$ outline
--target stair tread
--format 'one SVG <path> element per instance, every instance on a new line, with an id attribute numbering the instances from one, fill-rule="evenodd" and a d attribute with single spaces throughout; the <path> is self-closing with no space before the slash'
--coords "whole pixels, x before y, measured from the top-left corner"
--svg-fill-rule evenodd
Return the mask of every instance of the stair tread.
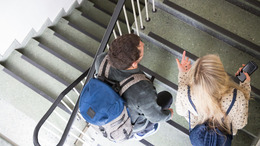
<path id="1" fill-rule="evenodd" d="M 116 5 L 113 3 L 109 1 L 99 0 L 91 0 L 92 3 L 94 3 L 94 6 L 100 8 L 102 8 L 102 12 L 103 11 L 109 14 L 109 15 L 113 15 L 112 14 L 114 11 L 114 9 Z M 134 22 L 134 18 L 131 11 L 130 13 L 127 9 L 126 12 L 128 16 L 129 23 L 132 24 Z M 124 13 L 122 11 L 119 16 L 121 20 L 124 20 L 125 21 Z"/>
<path id="2" fill-rule="evenodd" d="M 98 25 L 92 21 L 91 21 L 88 19 L 87 19 L 81 15 L 81 12 L 76 9 L 70 14 L 70 15 L 65 18 L 67 20 L 72 23 L 76 25 L 85 31 L 96 37 L 99 41 L 100 43 L 101 41 L 103 36 L 105 32 L 105 28 L 102 27 Z"/>
<path id="3" fill-rule="evenodd" d="M 246 64 L 249 60 L 253 60 L 258 64 L 260 64 L 260 60 L 257 59 L 229 45 L 224 42 L 213 37 L 208 34 L 197 29 L 179 20 L 175 17 L 159 9 L 158 9 L 157 13 L 151 16 L 152 20 L 153 18 L 154 23 L 145 22 L 144 25 L 147 25 L 145 30 L 141 32 L 147 34 L 151 32 L 156 34 L 174 44 L 184 49 L 198 57 L 203 56 L 210 53 L 213 54 L 219 54 L 220 57 L 224 65 L 227 72 L 233 75 L 238 69 L 242 64 Z M 251 77 L 255 79 L 250 83 L 254 86 L 260 88 L 260 84 L 256 81 L 259 80 L 260 71 L 258 69 Z M 235 56 L 240 56 L 243 55 L 243 57 L 236 59 L 229 60 Z M 157 24 L 154 22 L 163 22 L 164 23 Z"/>
<path id="4" fill-rule="evenodd" d="M 0 112 L 0 116 L 6 118 L 3 118 L 0 122 L 1 135 L 3 135 L 9 139 L 10 139 L 17 145 L 27 145 L 31 143 L 32 143 L 32 134 L 37 123 L 36 123 L 43 114 L 44 113 L 41 112 L 46 110 L 46 108 L 41 108 L 44 107 L 38 103 L 42 102 L 40 103 L 45 103 L 45 105 L 51 105 L 47 102 L 46 104 L 45 101 L 41 100 L 34 101 L 36 103 L 32 107 L 32 103 L 28 104 L 24 104 L 25 103 L 24 101 L 31 101 L 31 102 L 34 100 L 30 100 L 26 95 L 26 98 L 22 97 L 20 98 L 24 100 L 19 102 L 18 104 L 28 105 L 29 106 L 22 108 L 18 106 L 20 105 L 12 104 L 10 101 L 0 100 L 0 105 L 2 109 L 6 109 L 2 112 Z M 42 141 L 41 145 L 51 145 L 51 143 L 55 143 L 57 140 L 56 138 L 43 128 L 40 135 Z M 28 109 L 31 111 L 29 112 L 24 113 L 23 109 Z M 37 113 L 32 112 L 32 111 L 36 111 Z M 4 145 L 6 144 L 2 143 L 0 143 Z"/>
<path id="5" fill-rule="evenodd" d="M 93 54 L 95 54 L 99 46 L 99 42 L 90 37 L 74 28 L 68 25 L 68 21 L 62 18 L 61 18 L 59 22 L 53 28 L 52 26 L 52 30 L 53 30 L 61 35 L 72 42 L 78 46 L 82 47 L 83 48 Z"/>
<path id="6" fill-rule="evenodd" d="M 0 69 L 1 79 L 0 77 L 1 83 L 0 87 L 1 89 L 1 95 L 0 97 L 4 99 L 4 101 L 5 101 L 9 103 L 27 115 L 32 118 L 36 121 L 40 120 L 40 119 L 47 110 L 52 103 L 48 100 L 45 99 L 47 98 L 43 98 L 41 94 L 36 92 L 18 80 L 8 73 L 11 70 L 9 70 L 1 65 L 0 64 Z M 60 109 L 57 110 L 60 112 L 66 115 L 67 113 Z"/>
<path id="7" fill-rule="evenodd" d="M 258 30 L 260 22 L 260 18 L 259 17 L 248 12 L 230 3 L 225 0 L 213 1 L 203 1 L 197 0 L 193 2 L 195 3 L 189 3 L 188 0 L 181 1 L 175 0 L 168 0 L 206 19 L 232 32 L 256 44 L 260 46 L 260 33 Z M 193 4 L 196 3 L 196 5 Z"/>
<path id="8" fill-rule="evenodd" d="M 83 1 L 82 6 L 77 9 L 82 12 L 82 16 L 87 18 L 93 21 L 98 24 L 104 28 L 106 28 L 111 18 L 111 15 L 108 14 L 94 7 L 92 2 L 88 1 Z M 128 33 L 128 28 L 127 30 L 126 22 L 124 21 L 120 21 L 120 20 L 118 21 L 121 28 L 122 33 Z M 118 33 L 118 29 L 116 26 L 116 30 Z M 130 23 L 129 25 L 131 25 Z"/>
<path id="9" fill-rule="evenodd" d="M 13 51 L 12 53 L 5 63 L 5 67 L 11 71 L 17 74 L 26 81 L 28 82 L 48 95 L 53 98 L 57 98 L 60 93 L 66 88 L 66 85 L 58 81 L 54 78 L 43 71 L 36 67 L 32 64 L 28 62 L 28 58 L 24 56 L 20 53 L 16 51 Z"/>
<path id="10" fill-rule="evenodd" d="M 84 0 L 86 1 L 83 1 L 81 5 L 78 9 L 79 10 L 85 15 L 97 21 L 105 26 L 107 26 L 110 20 L 110 18 L 111 16 L 98 9 L 97 9 L 93 6 L 94 4 L 92 2 L 88 1 Z"/>
<path id="11" fill-rule="evenodd" d="M 93 58 L 79 50 L 70 44 L 66 42 L 65 42 L 60 38 L 56 36 L 54 31 L 48 28 L 45 31 L 37 40 L 44 45 L 58 53 L 80 67 L 84 70 L 88 70 L 86 69 L 91 66 L 93 59 Z M 82 61 L 83 60 L 85 61 Z"/>
<path id="12" fill-rule="evenodd" d="M 41 47 L 39 46 L 39 42 L 35 41 L 37 40 L 31 39 L 28 44 L 22 51 L 24 55 L 33 60 L 37 63 L 53 73 L 60 77 L 65 81 L 69 83 L 71 83 L 78 77 L 82 74 L 82 72 L 76 69 L 54 55 L 49 52 L 48 52 Z"/>
<path id="13" fill-rule="evenodd" d="M 1 83 L 0 88 L 1 91 L 0 96 L 0 101 L 1 107 L 5 109 L 4 111 L 0 113 L 1 117 L 6 117 L 0 121 L 0 125 L 5 126 L 1 128 L 1 133 L 13 140 L 19 145 L 27 145 L 32 141 L 31 137 L 35 127 L 37 123 L 42 117 L 52 104 L 54 100 L 47 99 L 42 91 L 37 91 L 36 87 L 31 87 L 30 83 L 28 83 L 0 64 L 0 74 L 1 78 L 0 79 Z M 50 143 L 56 143 L 57 141 L 56 137 L 48 132 L 45 128 L 54 129 L 49 127 L 49 125 L 44 124 L 44 128 L 42 128 L 39 134 L 40 139 L 43 140 L 43 139 L 48 140 L 47 145 L 50 145 Z M 55 116 L 50 116 L 47 120 L 58 127 L 56 128 L 63 129 L 66 123 L 62 121 L 59 117 Z M 64 111 L 64 105 L 61 110 L 59 107 L 54 110 L 67 120 L 69 118 L 69 114 Z M 80 126 L 76 121 L 77 126 L 82 127 L 82 122 Z M 45 144 L 45 142 L 41 142 L 41 144 Z M 69 138 L 68 141 L 72 141 Z M 29 133 L 28 135 L 25 133 Z"/>

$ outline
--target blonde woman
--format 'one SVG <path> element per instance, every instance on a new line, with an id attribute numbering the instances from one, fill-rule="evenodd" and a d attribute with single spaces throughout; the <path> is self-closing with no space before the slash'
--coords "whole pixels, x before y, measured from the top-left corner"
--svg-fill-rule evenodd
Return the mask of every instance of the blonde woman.
<path id="1" fill-rule="evenodd" d="M 228 75 L 225 71 L 222 63 L 218 55 L 207 55 L 200 58 L 196 60 L 192 66 L 191 65 L 188 57 L 185 57 L 186 53 L 184 50 L 181 62 L 177 59 L 176 59 L 179 71 L 178 82 L 178 91 L 176 99 L 176 110 L 177 114 L 185 117 L 188 122 L 189 120 L 189 111 L 190 113 L 190 125 L 193 129 L 196 125 L 208 122 L 212 128 L 219 128 L 222 132 L 235 135 L 237 133 L 237 129 L 241 129 L 247 124 L 248 110 L 248 101 L 250 97 L 250 93 L 251 89 L 250 84 L 250 79 L 249 75 L 245 72 L 246 78 L 245 82 L 239 85 L 232 81 Z M 226 113 L 233 99 L 235 93 L 233 93 L 236 88 L 236 98 L 233 106 L 226 117 Z M 188 95 L 188 87 L 190 97 L 195 107 L 195 110 L 194 108 L 189 100 Z M 242 67 L 237 71 L 236 75 L 241 71 Z"/>

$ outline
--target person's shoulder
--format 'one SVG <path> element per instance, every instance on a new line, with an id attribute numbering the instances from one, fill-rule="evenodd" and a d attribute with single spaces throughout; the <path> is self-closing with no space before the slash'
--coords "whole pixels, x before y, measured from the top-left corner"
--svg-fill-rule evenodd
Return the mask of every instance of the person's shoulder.
<path id="1" fill-rule="evenodd" d="M 107 52 L 104 52 L 100 54 L 97 56 L 97 61 L 100 61 L 101 62 L 107 54 Z"/>
<path id="2" fill-rule="evenodd" d="M 102 60 L 104 59 L 107 54 L 108 53 L 104 52 L 102 53 L 97 56 L 95 64 L 97 65 L 101 64 Z"/>

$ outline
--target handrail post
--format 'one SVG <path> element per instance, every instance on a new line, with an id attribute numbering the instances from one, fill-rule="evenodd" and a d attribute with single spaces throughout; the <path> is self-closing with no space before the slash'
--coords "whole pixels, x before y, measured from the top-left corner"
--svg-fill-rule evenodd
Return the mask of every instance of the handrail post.
<path id="1" fill-rule="evenodd" d="M 110 37 L 112 32 L 114 28 L 120 13 L 124 5 L 125 1 L 126 0 L 119 0 L 115 8 L 112 16 L 109 23 L 105 33 L 103 37 L 99 48 L 94 58 L 94 60 L 90 69 L 87 76 L 86 83 L 93 77 L 95 70 L 95 63 L 97 56 L 103 52 L 104 52 L 105 49 Z M 77 102 L 77 103 L 73 110 L 72 114 L 67 125 L 60 141 L 58 144 L 58 146 L 62 146 L 64 143 L 69 131 L 74 120 L 79 107 L 79 98 Z"/>

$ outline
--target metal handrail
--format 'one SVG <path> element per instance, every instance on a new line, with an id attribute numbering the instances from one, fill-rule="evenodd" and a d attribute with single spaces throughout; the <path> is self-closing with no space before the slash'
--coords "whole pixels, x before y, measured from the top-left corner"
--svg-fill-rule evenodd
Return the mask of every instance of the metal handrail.
<path id="1" fill-rule="evenodd" d="M 115 26 L 116 22 L 123 7 L 125 2 L 125 0 L 119 0 L 115 8 L 112 16 L 109 23 L 105 33 L 103 37 L 100 45 L 98 51 L 97 51 L 93 61 L 92 66 L 79 77 L 61 93 L 49 109 L 41 119 L 36 126 L 34 130 L 33 137 L 33 142 L 35 146 L 40 146 L 40 144 L 38 138 L 39 131 L 40 129 L 47 119 L 55 109 L 57 106 L 68 92 L 70 91 L 79 83 L 86 77 L 87 77 L 86 82 L 87 83 L 94 74 L 95 70 L 94 64 L 96 60 L 96 57 L 104 51 Z M 64 143 L 71 128 L 73 122 L 78 111 L 79 105 L 79 99 L 78 99 L 76 104 L 71 115 L 69 120 L 67 124 L 63 134 L 58 144 L 56 145 L 61 146 L 64 144 Z"/>

